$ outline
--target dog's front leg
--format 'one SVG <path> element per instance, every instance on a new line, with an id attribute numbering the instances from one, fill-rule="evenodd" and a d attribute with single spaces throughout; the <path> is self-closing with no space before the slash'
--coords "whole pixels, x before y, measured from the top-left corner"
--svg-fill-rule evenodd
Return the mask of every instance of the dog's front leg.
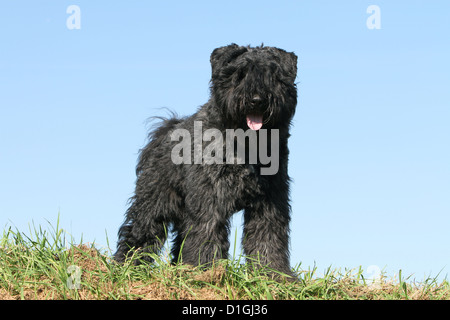
<path id="1" fill-rule="evenodd" d="M 290 276 L 292 276 L 289 259 L 289 236 L 290 208 L 287 197 L 277 192 L 277 193 L 255 202 L 246 207 L 244 211 L 244 230 L 243 243 L 244 253 L 249 257 L 248 262 L 254 264 L 257 268 L 267 267 L 281 272 Z"/>

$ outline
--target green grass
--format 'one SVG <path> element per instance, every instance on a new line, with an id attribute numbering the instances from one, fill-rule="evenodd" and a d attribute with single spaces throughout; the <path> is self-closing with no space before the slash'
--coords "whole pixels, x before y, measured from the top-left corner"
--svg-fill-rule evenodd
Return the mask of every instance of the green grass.
<path id="1" fill-rule="evenodd" d="M 134 266 L 133 259 L 139 259 L 139 253 L 135 253 L 131 260 L 122 265 L 114 263 L 111 258 L 111 252 L 99 249 L 94 246 L 67 240 L 67 234 L 59 228 L 59 220 L 56 227 L 49 231 L 44 230 L 40 227 L 31 226 L 27 234 L 9 228 L 3 231 L 0 241 L 0 299 L 237 299 L 242 300 L 259 299 L 286 299 L 291 300 L 316 299 L 450 299 L 450 284 L 446 281 L 438 282 L 437 278 L 429 278 L 420 283 L 413 283 L 400 272 L 397 279 L 388 279 L 384 274 L 376 284 L 369 284 L 363 275 L 364 271 L 361 267 L 350 270 L 343 270 L 329 268 L 319 277 L 316 267 L 303 270 L 299 264 L 294 271 L 298 276 L 298 281 L 284 281 L 282 277 L 275 280 L 260 269 L 251 268 L 241 255 L 233 254 L 233 259 L 217 261 L 212 268 L 205 270 L 185 265 L 171 265 L 167 256 L 154 256 L 156 263 L 149 265 Z"/>

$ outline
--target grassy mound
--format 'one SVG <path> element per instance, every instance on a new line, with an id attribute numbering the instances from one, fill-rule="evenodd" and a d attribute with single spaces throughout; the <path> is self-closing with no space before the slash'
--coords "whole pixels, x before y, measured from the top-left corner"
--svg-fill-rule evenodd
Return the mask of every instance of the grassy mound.
<path id="1" fill-rule="evenodd" d="M 376 283 L 368 282 L 363 276 L 362 267 L 344 271 L 328 268 L 322 277 L 316 277 L 317 269 L 301 270 L 299 265 L 294 271 L 298 276 L 298 281 L 275 280 L 259 270 L 256 270 L 241 262 L 242 257 L 232 260 L 217 261 L 212 268 L 206 270 L 183 265 L 170 265 L 168 257 L 155 257 L 156 264 L 134 266 L 133 260 L 139 258 L 139 253 L 135 253 L 131 260 L 121 266 L 112 260 L 110 253 L 99 250 L 94 245 L 67 243 L 65 232 L 58 226 L 50 232 L 43 231 L 41 227 L 30 229 L 29 235 L 10 229 L 3 231 L 3 235 L 0 239 L 0 299 L 168 299 L 221 299 L 230 300 L 277 299 L 289 300 L 312 299 L 450 299 L 450 284 L 446 281 L 439 283 L 436 279 L 430 278 L 421 283 L 411 283 L 403 279 L 400 271 L 398 279 L 388 279 L 382 276 Z"/>

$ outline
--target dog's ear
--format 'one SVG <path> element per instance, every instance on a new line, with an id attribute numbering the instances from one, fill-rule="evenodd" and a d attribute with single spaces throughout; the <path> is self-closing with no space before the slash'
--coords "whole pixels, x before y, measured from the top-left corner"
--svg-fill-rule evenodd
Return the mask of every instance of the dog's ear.
<path id="1" fill-rule="evenodd" d="M 281 62 L 280 64 L 284 72 L 288 77 L 290 81 L 290 82 L 294 83 L 297 75 L 297 57 L 294 53 L 290 52 L 286 52 L 285 50 L 277 48 L 281 55 Z"/>
<path id="2" fill-rule="evenodd" d="M 212 53 L 210 59 L 212 70 L 212 76 L 215 77 L 219 72 L 222 68 L 242 54 L 248 51 L 248 47 L 239 46 L 233 43 L 233 44 L 215 49 Z"/>

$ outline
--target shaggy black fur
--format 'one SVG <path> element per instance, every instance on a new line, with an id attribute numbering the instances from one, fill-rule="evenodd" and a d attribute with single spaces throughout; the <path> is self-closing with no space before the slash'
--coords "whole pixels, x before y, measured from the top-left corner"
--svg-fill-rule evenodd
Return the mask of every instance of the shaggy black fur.
<path id="1" fill-rule="evenodd" d="M 118 249 L 115 255 L 116 261 L 123 262 L 131 248 L 140 248 L 144 251 L 158 253 L 166 239 L 166 228 L 171 228 L 175 235 L 172 252 L 175 261 L 194 265 L 207 264 L 218 258 L 226 258 L 229 250 L 229 218 L 236 212 L 244 209 L 244 232 L 243 243 L 244 253 L 249 256 L 258 256 L 261 264 L 289 274 L 289 226 L 290 218 L 288 160 L 288 142 L 290 123 L 295 111 L 297 100 L 297 91 L 295 83 L 297 68 L 297 55 L 272 47 L 249 47 L 233 44 L 213 50 L 212 57 L 211 99 L 192 116 L 181 119 L 175 117 L 163 120 L 162 124 L 150 133 L 149 142 L 141 151 L 136 171 L 137 175 L 135 194 L 131 199 L 125 220 L 119 231 Z M 255 164 L 174 164 L 171 158 L 172 149 L 180 141 L 172 141 L 171 134 L 175 129 L 187 129 L 193 137 L 194 121 L 201 121 L 204 130 L 215 127 L 225 135 L 225 129 L 238 129 L 249 130 L 246 119 L 250 114 L 263 116 L 263 129 L 279 129 L 279 169 L 275 175 L 260 175 L 260 169 L 265 166 L 259 161 Z M 208 144 L 203 141 L 203 148 Z"/>

